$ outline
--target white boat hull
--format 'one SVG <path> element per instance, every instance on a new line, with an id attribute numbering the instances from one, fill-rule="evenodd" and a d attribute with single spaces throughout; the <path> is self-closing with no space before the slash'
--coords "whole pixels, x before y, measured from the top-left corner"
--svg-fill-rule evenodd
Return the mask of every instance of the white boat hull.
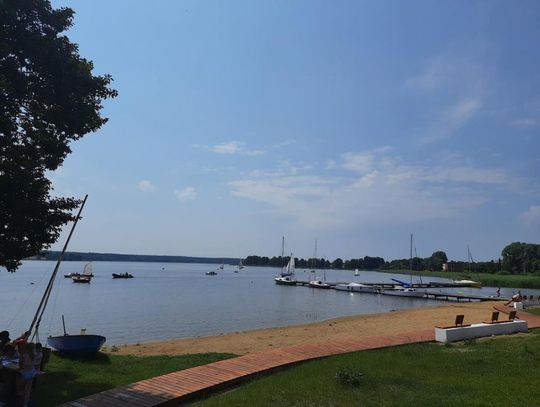
<path id="1" fill-rule="evenodd" d="M 287 276 L 285 277 L 277 277 L 274 279 L 276 284 L 281 285 L 296 285 L 296 279 Z"/>
<path id="2" fill-rule="evenodd" d="M 424 291 L 417 291 L 413 289 L 393 289 L 391 290 L 383 290 L 381 293 L 385 295 L 404 297 L 415 298 L 422 298 L 426 295 Z"/>
<path id="3" fill-rule="evenodd" d="M 370 293 L 378 293 L 379 291 L 378 289 L 372 286 L 361 284 L 352 283 L 348 284 L 340 284 L 336 285 L 335 289 L 341 291 L 357 292 Z"/>
<path id="4" fill-rule="evenodd" d="M 308 285 L 312 288 L 329 289 L 332 287 L 328 284 L 322 281 L 310 281 Z"/>

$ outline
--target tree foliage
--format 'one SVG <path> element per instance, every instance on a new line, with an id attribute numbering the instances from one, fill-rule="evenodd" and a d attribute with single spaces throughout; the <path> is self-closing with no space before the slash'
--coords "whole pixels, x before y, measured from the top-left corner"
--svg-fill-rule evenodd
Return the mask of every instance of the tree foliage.
<path id="1" fill-rule="evenodd" d="M 93 63 L 79 56 L 77 44 L 72 43 L 62 33 L 72 26 L 74 11 L 68 8 L 53 9 L 48 0 L 0 0 L 0 219 L 0 265 L 14 272 L 23 258 L 35 255 L 56 241 L 63 225 L 74 217 L 70 212 L 80 203 L 76 199 L 51 197 L 52 186 L 46 175 L 47 171 L 55 171 L 71 151 L 70 143 L 100 128 L 108 120 L 100 115 L 103 100 L 116 96 L 116 91 L 108 87 L 112 80 L 111 75 L 93 76 Z"/>
<path id="2" fill-rule="evenodd" d="M 538 244 L 523 243 L 519 242 L 514 242 L 505 247 L 502 252 L 502 265 L 505 270 L 513 274 L 527 273 L 533 271 L 540 271 L 540 245 Z"/>

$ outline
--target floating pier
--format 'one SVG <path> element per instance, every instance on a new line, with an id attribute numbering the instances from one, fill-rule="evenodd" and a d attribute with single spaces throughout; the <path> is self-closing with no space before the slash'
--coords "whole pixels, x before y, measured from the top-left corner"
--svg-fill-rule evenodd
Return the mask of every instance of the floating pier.
<path id="1" fill-rule="evenodd" d="M 412 284 L 412 287 L 416 289 L 425 289 L 424 295 L 416 297 L 401 297 L 403 298 L 428 299 L 432 300 L 460 302 L 487 301 L 508 301 L 510 298 L 494 297 L 490 296 L 476 295 L 438 291 L 429 291 L 426 289 L 443 288 L 457 288 L 474 287 L 474 285 L 469 286 L 462 284 L 438 282 L 430 282 L 428 283 L 418 283 Z M 395 283 L 363 283 L 361 284 L 372 286 L 378 290 L 373 294 L 380 294 L 384 295 L 384 290 L 391 290 L 402 285 Z M 309 286 L 309 280 L 296 280 L 296 286 Z M 335 289 L 336 285 L 341 284 L 347 284 L 350 282 L 328 282 L 327 280 L 326 284 L 330 285 L 330 288 Z M 362 293 L 357 291 L 356 293 L 360 294 Z M 344 291 L 347 292 L 355 292 L 353 291 Z M 369 294 L 367 291 L 363 293 Z"/>

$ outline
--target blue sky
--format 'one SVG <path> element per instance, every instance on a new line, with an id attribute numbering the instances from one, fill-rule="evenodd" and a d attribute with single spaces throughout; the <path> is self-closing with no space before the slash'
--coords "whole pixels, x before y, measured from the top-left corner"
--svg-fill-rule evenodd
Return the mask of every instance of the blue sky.
<path id="1" fill-rule="evenodd" d="M 426 257 L 436 250 L 445 250 L 452 259 L 465 260 L 467 244 L 476 259 L 498 258 L 503 247 L 514 240 L 540 243 L 540 28 L 540 3 L 533 1 L 337 1 L 92 1 L 52 1 L 55 7 L 66 5 L 76 10 L 75 24 L 67 35 L 80 46 L 81 55 L 95 62 L 95 73 L 111 73 L 119 96 L 105 105 L 104 114 L 111 119 L 100 131 L 74 143 L 64 166 L 51 175 L 57 195 L 89 196 L 87 209 L 69 249 L 84 251 L 205 256 L 279 255 L 282 235 L 286 236 L 286 251 L 301 257 L 309 257 L 318 238 L 319 254 L 332 259 L 380 255 L 387 259 L 408 257 L 409 233 L 414 233 L 418 256 Z"/>

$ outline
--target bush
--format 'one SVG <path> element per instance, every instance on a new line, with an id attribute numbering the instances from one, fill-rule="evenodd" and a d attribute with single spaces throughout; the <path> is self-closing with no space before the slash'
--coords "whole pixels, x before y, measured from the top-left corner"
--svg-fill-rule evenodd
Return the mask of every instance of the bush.
<path id="1" fill-rule="evenodd" d="M 335 375 L 335 379 L 340 383 L 346 385 L 359 385 L 361 381 L 363 374 L 357 368 L 349 367 L 340 367 Z"/>

